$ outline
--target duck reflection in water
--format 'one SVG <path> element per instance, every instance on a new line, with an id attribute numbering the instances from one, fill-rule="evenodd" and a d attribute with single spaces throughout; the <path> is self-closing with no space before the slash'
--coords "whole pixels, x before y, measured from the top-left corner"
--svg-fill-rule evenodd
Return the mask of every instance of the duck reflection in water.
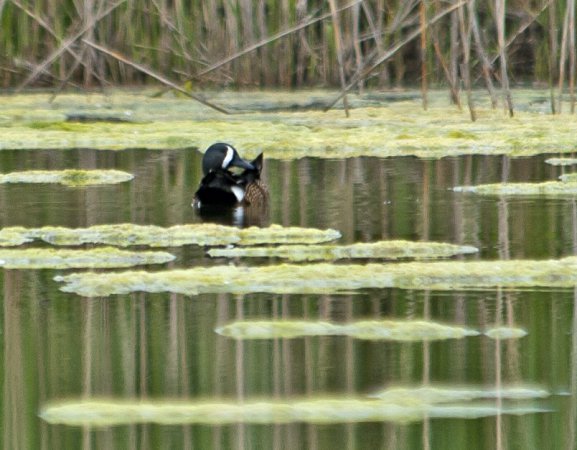
<path id="1" fill-rule="evenodd" d="M 263 164 L 263 153 L 259 154 L 253 161 L 249 162 L 241 158 L 233 146 L 223 143 L 217 143 L 210 146 L 205 153 L 202 161 L 203 177 L 193 199 L 192 205 L 199 213 L 201 218 L 208 221 L 240 226 L 268 226 L 268 189 L 261 179 L 261 175 Z M 245 170 L 238 174 L 228 169 L 232 167 L 237 167 Z"/>

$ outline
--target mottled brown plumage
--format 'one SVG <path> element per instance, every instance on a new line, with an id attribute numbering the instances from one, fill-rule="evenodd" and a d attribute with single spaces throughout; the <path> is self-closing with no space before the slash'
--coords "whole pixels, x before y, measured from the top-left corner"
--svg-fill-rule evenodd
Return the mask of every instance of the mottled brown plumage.
<path id="1" fill-rule="evenodd" d="M 267 204 L 269 199 L 268 188 L 264 182 L 260 179 L 263 163 L 263 153 L 260 153 L 251 163 L 254 167 L 254 169 L 246 169 L 239 177 L 243 182 L 245 194 L 242 202 L 247 205 L 263 205 Z"/>
<path id="2" fill-rule="evenodd" d="M 245 192 L 244 202 L 249 205 L 262 204 L 268 202 L 269 195 L 268 194 L 268 189 L 262 180 L 257 180 L 246 186 Z"/>

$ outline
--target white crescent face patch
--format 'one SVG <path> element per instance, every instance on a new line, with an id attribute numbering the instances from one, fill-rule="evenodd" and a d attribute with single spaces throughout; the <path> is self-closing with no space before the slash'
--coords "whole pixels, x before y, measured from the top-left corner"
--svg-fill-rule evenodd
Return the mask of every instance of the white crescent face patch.
<path id="1" fill-rule="evenodd" d="M 227 151 L 224 159 L 223 160 L 221 167 L 223 169 L 227 169 L 228 166 L 234 157 L 234 150 L 232 147 L 228 146 L 227 147 Z"/>

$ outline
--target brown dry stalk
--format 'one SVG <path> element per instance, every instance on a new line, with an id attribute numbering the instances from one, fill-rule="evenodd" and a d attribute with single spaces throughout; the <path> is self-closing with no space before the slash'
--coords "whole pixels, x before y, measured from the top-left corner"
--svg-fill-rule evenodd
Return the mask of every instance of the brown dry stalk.
<path id="1" fill-rule="evenodd" d="M 467 98 L 471 121 L 476 121 L 476 114 L 473 101 L 471 84 L 470 63 L 470 54 L 471 32 L 472 27 L 471 24 L 471 16 L 469 15 L 467 23 L 466 24 L 465 12 L 465 8 L 458 8 L 459 27 L 459 31 L 462 44 L 462 60 L 460 73 L 464 83 L 467 94 Z M 468 0 L 468 4 L 470 5 L 471 0 Z"/>
<path id="2" fill-rule="evenodd" d="M 507 65 L 505 39 L 505 0 L 496 0 L 495 3 L 498 46 L 501 72 L 501 85 L 506 105 L 510 116 L 512 117 L 514 113 L 513 108 L 511 95 L 509 87 L 509 82 L 507 70 Z"/>
<path id="3" fill-rule="evenodd" d="M 328 0 L 331 11 L 332 18 L 334 30 L 334 35 L 338 66 L 339 66 L 339 76 L 342 89 L 346 89 L 346 82 L 344 70 L 343 52 L 342 43 L 341 31 L 339 19 L 336 6 L 335 0 Z M 342 98 L 346 117 L 349 117 L 349 113 L 348 102 L 346 94 Z"/>
<path id="4" fill-rule="evenodd" d="M 427 83 L 427 35 L 426 12 L 426 0 L 421 0 L 419 6 L 419 22 L 421 29 L 420 49 L 421 57 L 421 89 L 423 108 L 426 111 L 428 106 L 427 96 L 427 92 L 428 88 Z"/>

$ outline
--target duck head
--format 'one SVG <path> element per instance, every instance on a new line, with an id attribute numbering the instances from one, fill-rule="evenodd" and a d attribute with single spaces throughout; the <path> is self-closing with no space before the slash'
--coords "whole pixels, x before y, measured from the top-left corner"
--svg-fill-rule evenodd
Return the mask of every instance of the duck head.
<path id="1" fill-rule="evenodd" d="M 254 170 L 255 168 L 251 163 L 241 158 L 234 147 L 225 143 L 215 143 L 208 148 L 203 156 L 202 163 L 203 174 L 206 176 L 210 171 L 219 169 L 226 170 L 231 166 L 242 168 L 249 170 Z"/>

